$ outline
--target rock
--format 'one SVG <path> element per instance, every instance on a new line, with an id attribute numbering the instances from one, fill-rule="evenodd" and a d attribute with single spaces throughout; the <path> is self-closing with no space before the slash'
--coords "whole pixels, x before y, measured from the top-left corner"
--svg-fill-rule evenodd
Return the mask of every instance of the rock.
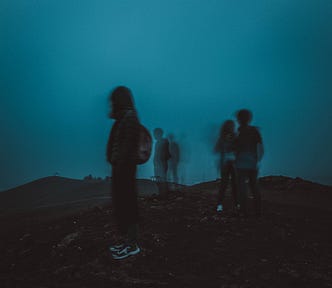
<path id="1" fill-rule="evenodd" d="M 20 241 L 29 241 L 31 238 L 32 237 L 31 234 L 27 233 L 28 234 L 24 234 L 20 239 Z"/>
<path id="2" fill-rule="evenodd" d="M 207 216 L 204 217 L 200 219 L 200 222 L 203 223 L 209 222 L 207 221 L 209 220 Z"/>
<path id="3" fill-rule="evenodd" d="M 154 206 L 156 205 L 149 207 L 152 209 L 161 209 L 161 206 Z"/>
<path id="4" fill-rule="evenodd" d="M 65 248 L 69 246 L 69 245 L 78 239 L 79 235 L 78 231 L 73 233 L 69 234 L 64 238 L 62 240 L 58 245 L 59 248 Z"/>
<path id="5" fill-rule="evenodd" d="M 265 263 L 269 261 L 266 259 L 261 259 L 261 262 Z"/>

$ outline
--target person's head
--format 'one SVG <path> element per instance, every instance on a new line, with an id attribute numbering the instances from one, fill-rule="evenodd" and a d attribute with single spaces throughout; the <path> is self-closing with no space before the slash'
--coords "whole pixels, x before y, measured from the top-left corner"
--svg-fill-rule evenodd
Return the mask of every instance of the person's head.
<path id="1" fill-rule="evenodd" d="M 111 110 L 110 114 L 110 118 L 118 118 L 121 113 L 121 112 L 134 109 L 134 103 L 132 94 L 129 88 L 128 88 L 124 86 L 118 86 L 110 93 L 109 100 Z"/>
<path id="2" fill-rule="evenodd" d="M 233 120 L 226 120 L 222 125 L 220 131 L 220 135 L 223 137 L 229 134 L 234 133 L 235 133 L 235 124 Z"/>
<path id="3" fill-rule="evenodd" d="M 173 133 L 169 133 L 171 134 L 168 134 L 168 139 L 171 141 L 173 141 L 175 138 Z"/>
<path id="4" fill-rule="evenodd" d="M 246 109 L 242 109 L 238 111 L 236 115 L 237 120 L 240 125 L 243 126 L 249 125 L 252 119 L 252 112 L 250 110 Z"/>
<path id="5" fill-rule="evenodd" d="M 160 128 L 155 128 L 153 132 L 155 139 L 158 140 L 162 138 L 163 134 L 163 130 Z"/>

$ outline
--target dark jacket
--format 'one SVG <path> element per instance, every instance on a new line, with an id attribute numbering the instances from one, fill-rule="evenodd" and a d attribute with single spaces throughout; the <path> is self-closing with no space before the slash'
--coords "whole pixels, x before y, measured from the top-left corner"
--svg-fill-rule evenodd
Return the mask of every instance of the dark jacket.
<path id="1" fill-rule="evenodd" d="M 154 158 L 153 160 L 155 164 L 158 163 L 166 163 L 171 157 L 169 150 L 169 142 L 166 138 L 162 138 L 162 139 L 156 141 L 155 146 Z"/>
<path id="2" fill-rule="evenodd" d="M 236 136 L 234 133 L 230 133 L 224 136 L 222 135 L 221 134 L 215 146 L 214 150 L 216 153 L 220 153 L 221 159 L 220 157 L 221 162 L 221 166 L 225 165 L 228 161 L 234 161 L 235 159 L 235 150 L 234 152 L 235 146 Z"/>
<path id="3" fill-rule="evenodd" d="M 116 121 L 113 126 L 110 134 L 107 146 L 107 161 L 113 165 L 122 162 L 137 163 L 137 157 L 139 137 L 139 121 L 135 110 L 133 109 L 122 110 L 117 116 Z"/>
<path id="4" fill-rule="evenodd" d="M 236 164 L 237 168 L 244 169 L 257 169 L 257 165 L 262 155 L 258 155 L 258 147 L 259 143 L 262 147 L 262 138 L 260 133 L 256 127 L 252 126 L 241 126 L 239 129 L 239 133 L 237 138 L 235 142 L 236 160 Z"/>

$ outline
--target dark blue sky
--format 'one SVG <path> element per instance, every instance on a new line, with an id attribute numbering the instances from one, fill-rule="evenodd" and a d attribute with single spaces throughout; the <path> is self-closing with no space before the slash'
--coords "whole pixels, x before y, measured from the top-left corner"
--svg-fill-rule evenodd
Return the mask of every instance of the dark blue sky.
<path id="1" fill-rule="evenodd" d="M 167 132 L 174 132 L 185 146 L 186 170 L 183 177 L 187 182 L 216 179 L 215 157 L 211 154 L 213 138 L 223 120 L 234 116 L 234 111 L 246 107 L 254 112 L 254 124 L 260 127 L 267 152 L 261 167 L 261 175 L 278 174 L 301 177 L 332 185 L 332 138 L 331 134 L 332 112 L 332 2 L 328 0 L 260 0 L 252 1 L 204 0 L 78 1 L 1 0 L 0 5 L 0 124 L 1 141 L 0 158 L 0 190 L 58 172 L 63 176 L 80 178 L 88 174 L 104 176 L 110 172 L 105 160 L 105 146 L 112 122 L 107 119 L 107 95 L 112 88 L 120 84 L 128 85 L 133 91 L 141 121 L 150 129 L 161 126 Z M 140 167 L 139 176 L 152 177 L 152 164 Z"/>

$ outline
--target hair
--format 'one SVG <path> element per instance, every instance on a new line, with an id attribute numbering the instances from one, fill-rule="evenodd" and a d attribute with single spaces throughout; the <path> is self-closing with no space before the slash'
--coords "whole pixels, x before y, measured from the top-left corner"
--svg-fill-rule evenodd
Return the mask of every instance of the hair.
<path id="1" fill-rule="evenodd" d="M 238 121 L 240 125 L 248 125 L 252 120 L 252 112 L 250 110 L 246 109 L 242 109 L 238 111 L 236 115 Z"/>
<path id="2" fill-rule="evenodd" d="M 172 139 L 173 141 L 175 137 L 173 133 L 169 133 L 168 135 L 168 139 L 172 141 Z"/>
<path id="3" fill-rule="evenodd" d="M 130 89 L 124 86 L 117 86 L 110 94 L 109 99 L 112 109 L 110 116 L 112 118 L 116 118 L 120 115 L 122 111 L 130 109 L 134 109 L 134 103 L 132 93 Z"/>
<path id="4" fill-rule="evenodd" d="M 157 135 L 162 136 L 164 132 L 163 131 L 161 128 L 155 128 L 153 132 L 154 132 L 154 135 Z"/>
<path id="5" fill-rule="evenodd" d="M 226 120 L 222 125 L 220 131 L 220 136 L 223 140 L 228 134 L 234 134 L 235 132 L 234 133 L 235 128 L 235 124 L 233 120 Z"/>
<path id="6" fill-rule="evenodd" d="M 110 101 L 112 101 L 112 103 L 120 106 L 121 107 L 133 107 L 134 105 L 134 103 L 132 93 L 130 89 L 124 86 L 118 86 L 111 92 L 110 97 Z"/>

